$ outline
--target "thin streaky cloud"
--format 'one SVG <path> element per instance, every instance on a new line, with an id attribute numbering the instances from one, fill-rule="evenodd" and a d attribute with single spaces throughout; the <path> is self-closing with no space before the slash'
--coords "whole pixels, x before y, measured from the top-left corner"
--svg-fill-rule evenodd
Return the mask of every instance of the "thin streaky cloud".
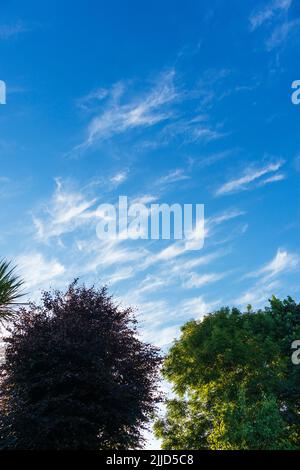
<path id="1" fill-rule="evenodd" d="M 210 166 L 218 162 L 236 154 L 238 150 L 239 149 L 235 148 L 233 149 L 227 150 L 210 154 L 208 155 L 202 156 L 200 155 L 199 157 L 195 158 L 194 157 L 189 159 L 189 162 L 191 166 L 195 166 L 199 168 L 205 168 Z"/>
<path id="2" fill-rule="evenodd" d="M 16 22 L 18 23 L 10 24 L 4 24 L 0 25 L 0 39 L 5 40 L 7 40 L 20 34 L 30 31 L 31 30 L 27 27 L 21 22 Z"/>
<path id="3" fill-rule="evenodd" d="M 299 266 L 300 259 L 298 255 L 294 253 L 291 253 L 286 250 L 279 248 L 276 254 L 272 260 L 260 269 L 254 272 L 249 274 L 248 277 L 253 277 L 266 276 L 267 278 L 271 278 L 276 276 L 281 273 L 295 269 Z"/>
<path id="4" fill-rule="evenodd" d="M 50 238 L 59 236 L 77 229 L 91 220 L 98 220 L 101 215 L 94 207 L 97 201 L 96 197 L 88 200 L 82 192 L 68 189 L 61 179 L 57 177 L 55 190 L 51 199 L 43 208 L 40 214 L 33 216 L 33 220 L 36 231 L 36 236 L 40 241 L 47 242 Z"/>
<path id="5" fill-rule="evenodd" d="M 238 178 L 229 181 L 222 185 L 215 193 L 216 196 L 219 196 L 237 192 L 242 191 L 249 189 L 249 184 L 257 180 L 263 176 L 267 174 L 275 172 L 285 163 L 281 160 L 277 162 L 272 163 L 260 168 L 252 168 L 254 167 L 249 168 L 245 171 L 244 175 Z"/>
<path id="6" fill-rule="evenodd" d="M 300 26 L 300 19 L 289 20 L 288 15 L 289 10 L 292 5 L 292 0 L 274 0 L 261 9 L 256 9 L 249 18 L 251 32 L 262 26 L 269 23 L 272 25 L 271 31 L 265 42 L 266 49 L 270 52 L 274 49 L 284 45 L 287 40 L 294 30 Z"/>
<path id="7" fill-rule="evenodd" d="M 143 269 L 145 269 L 152 265 L 156 263 L 170 261 L 176 258 L 176 262 L 178 257 L 190 251 L 185 241 L 179 241 L 173 243 L 166 248 L 149 257 L 144 263 Z M 233 209 L 231 209 L 215 216 L 208 217 L 205 223 L 205 239 L 213 234 L 213 229 L 218 225 L 241 216 L 246 212 Z M 197 227 L 195 227 L 194 232 L 197 233 Z M 194 241 L 197 243 L 197 239 Z"/>
<path id="8" fill-rule="evenodd" d="M 123 267 L 125 268 L 118 269 L 114 272 L 108 274 L 106 281 L 106 284 L 110 286 L 128 279 L 134 276 L 134 271 L 133 267 Z"/>
<path id="9" fill-rule="evenodd" d="M 177 260 L 170 266 L 168 265 L 167 271 L 168 275 L 179 274 L 186 272 L 191 272 L 192 269 L 209 264 L 222 256 L 224 256 L 229 252 L 219 250 L 208 254 L 196 257 L 193 257 L 192 259 L 181 261 Z"/>
<path id="10" fill-rule="evenodd" d="M 157 201 L 159 197 L 151 194 L 145 194 L 143 195 L 138 196 L 134 197 L 131 201 L 131 204 L 143 204 L 145 205 L 153 203 Z"/>
<path id="11" fill-rule="evenodd" d="M 267 299 L 272 295 L 280 289 L 280 283 L 277 279 L 272 281 L 267 283 L 260 283 L 262 282 L 257 283 L 234 300 L 233 303 L 239 306 L 245 307 L 250 304 L 253 308 L 258 308 L 265 305 Z"/>
<path id="12" fill-rule="evenodd" d="M 261 181 L 259 185 L 262 186 L 272 183 L 282 181 L 286 179 L 286 175 L 281 173 L 280 173 L 265 179 Z"/>
<path id="13" fill-rule="evenodd" d="M 292 0 L 273 0 L 263 7 L 264 8 L 257 9 L 251 14 L 249 19 L 250 23 L 250 27 L 252 31 L 263 25 L 265 23 L 273 19 L 277 15 L 288 11 L 292 4 Z"/>
<path id="14" fill-rule="evenodd" d="M 247 290 L 239 297 L 235 299 L 234 303 L 245 306 L 245 305 L 250 304 L 253 306 L 258 307 L 264 304 L 267 298 L 276 293 L 278 293 L 282 283 L 281 278 L 283 275 L 299 268 L 300 264 L 300 258 L 297 253 L 293 253 L 281 248 L 279 248 L 271 261 L 270 261 L 261 268 L 245 276 L 244 278 L 252 278 L 250 277 L 258 278 L 254 285 Z"/>
<path id="15" fill-rule="evenodd" d="M 217 306 L 221 304 L 221 300 L 220 299 L 213 302 L 206 302 L 201 295 L 197 297 L 193 297 L 183 301 L 180 306 L 185 315 L 192 318 L 201 319 L 206 315 L 214 310 Z"/>
<path id="16" fill-rule="evenodd" d="M 268 51 L 270 51 L 277 47 L 278 47 L 285 43 L 285 42 L 294 31 L 296 29 L 300 26 L 300 22 L 299 18 L 291 21 L 285 21 L 281 24 L 278 25 L 273 31 L 271 35 L 267 40 L 266 43 L 266 47 Z"/>
<path id="17" fill-rule="evenodd" d="M 202 142 L 207 143 L 220 139 L 226 136 L 226 133 L 221 130 L 221 125 L 213 126 L 208 120 L 207 116 L 199 118 L 200 117 L 189 119 L 180 119 L 171 123 L 166 125 L 162 132 L 161 139 L 161 144 L 167 144 L 171 141 L 180 138 L 184 145 Z"/>
<path id="18" fill-rule="evenodd" d="M 58 260 L 54 258 L 50 259 L 46 259 L 42 253 L 36 252 L 32 252 L 19 256 L 16 260 L 23 278 L 26 279 L 26 287 L 31 289 L 42 285 L 47 282 L 51 282 L 55 278 L 60 276 L 65 273 L 65 268 L 63 264 Z"/>
<path id="19" fill-rule="evenodd" d="M 114 86 L 109 98 L 101 113 L 94 117 L 88 126 L 87 133 L 87 137 L 84 142 L 74 149 L 83 150 L 91 146 L 95 143 L 129 131 L 135 129 L 143 127 L 150 127 L 168 119 L 172 116 L 172 112 L 168 107 L 180 96 L 174 84 L 175 74 L 174 69 L 161 75 L 152 89 L 147 93 L 131 98 L 125 97 L 126 85 L 123 83 Z"/>
<path id="20" fill-rule="evenodd" d="M 109 94 L 109 90 L 108 90 L 104 88 L 96 88 L 98 89 L 93 90 L 86 95 L 78 99 L 77 98 L 76 104 L 78 107 L 84 110 L 91 110 L 92 107 L 105 99 Z"/>
<path id="21" fill-rule="evenodd" d="M 128 172 L 126 171 L 121 171 L 111 177 L 110 181 L 112 182 L 114 186 L 117 186 L 124 182 L 125 182 L 128 177 Z"/>
<path id="22" fill-rule="evenodd" d="M 213 216 L 209 217 L 206 221 L 206 234 L 210 232 L 214 227 L 222 223 L 230 220 L 245 215 L 246 212 L 241 210 L 235 209 L 229 209 L 225 211 L 223 211 L 223 212 Z"/>
<path id="23" fill-rule="evenodd" d="M 218 281 L 224 278 L 225 274 L 223 273 L 216 273 L 200 274 L 193 272 L 188 276 L 188 278 L 183 282 L 183 286 L 188 289 L 199 288 L 204 286 Z"/>
<path id="24" fill-rule="evenodd" d="M 189 179 L 190 177 L 187 175 L 185 173 L 183 169 L 177 169 L 170 171 L 168 174 L 159 178 L 156 183 L 157 185 L 161 185 L 173 183 L 180 181 Z"/>

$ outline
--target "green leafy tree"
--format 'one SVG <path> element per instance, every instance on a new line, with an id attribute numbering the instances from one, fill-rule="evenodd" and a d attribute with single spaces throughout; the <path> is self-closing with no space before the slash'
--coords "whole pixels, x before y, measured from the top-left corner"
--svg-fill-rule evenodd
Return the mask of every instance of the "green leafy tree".
<path id="1" fill-rule="evenodd" d="M 160 398 L 156 385 L 161 360 L 157 349 L 139 339 L 136 329 L 136 322 L 130 309 L 122 309 L 114 304 L 106 289 L 89 288 L 78 286 L 75 281 L 66 292 L 44 293 L 41 306 L 34 305 L 21 309 L 11 328 L 11 334 L 6 340 L 7 346 L 2 370 L 0 424 L 0 449 L 51 450 L 73 450 L 122 449 L 137 448 L 143 445 L 143 433 Z"/>
<path id="2" fill-rule="evenodd" d="M 23 295 L 20 290 L 24 282 L 15 274 L 15 268 L 11 268 L 11 264 L 3 259 L 0 263 L 0 321 L 4 321 L 12 318 L 15 314 L 15 306 L 20 304 L 17 302 Z"/>
<path id="3" fill-rule="evenodd" d="M 273 297 L 268 308 L 253 312 L 250 306 L 244 314 L 237 309 L 223 308 L 207 316 L 201 321 L 191 321 L 184 325 L 180 339 L 175 342 L 165 360 L 163 372 L 166 379 L 172 382 L 177 398 L 167 401 L 166 415 L 155 423 L 156 436 L 162 438 L 163 448 L 170 449 L 295 449 L 300 447 L 300 366 L 293 365 L 291 359 L 291 344 L 296 339 L 300 339 L 300 304 L 296 304 L 290 297 L 283 301 Z"/>

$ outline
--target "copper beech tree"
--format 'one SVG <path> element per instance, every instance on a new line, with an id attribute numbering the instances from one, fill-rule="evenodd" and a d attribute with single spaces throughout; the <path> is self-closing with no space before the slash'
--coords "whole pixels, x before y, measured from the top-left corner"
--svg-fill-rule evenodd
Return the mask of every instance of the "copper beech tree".
<path id="1" fill-rule="evenodd" d="M 131 309 L 122 309 L 113 302 L 105 287 L 99 290 L 78 285 L 76 281 L 64 292 L 44 293 L 40 307 L 32 303 L 28 308 L 21 309 L 13 324 L 10 335 L 7 339 L 5 362 L 2 367 L 0 433 L 1 431 L 0 449 L 120 449 L 137 448 L 143 445 L 143 431 L 151 417 L 160 398 L 157 389 L 157 382 L 160 359 L 158 350 L 138 338 L 135 320 Z"/>

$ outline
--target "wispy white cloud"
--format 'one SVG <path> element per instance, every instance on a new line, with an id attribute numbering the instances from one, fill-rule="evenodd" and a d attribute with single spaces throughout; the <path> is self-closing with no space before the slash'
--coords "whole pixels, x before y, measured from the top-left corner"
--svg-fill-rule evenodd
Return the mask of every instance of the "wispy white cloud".
<path id="1" fill-rule="evenodd" d="M 93 145 L 94 143 L 128 131 L 134 129 L 142 127 L 150 127 L 160 122 L 168 119 L 172 114 L 168 106 L 174 102 L 178 97 L 178 92 L 174 84 L 174 78 L 175 74 L 174 70 L 170 70 L 159 77 L 157 82 L 150 91 L 141 95 L 132 97 L 126 97 L 125 92 L 126 88 L 125 83 L 120 83 L 114 86 L 102 110 L 90 123 L 87 130 L 87 137 L 83 143 L 78 146 L 78 150 L 87 148 Z"/>
<path id="2" fill-rule="evenodd" d="M 236 209 L 232 208 L 224 211 L 216 215 L 209 217 L 206 222 L 206 234 L 211 233 L 214 228 L 215 227 L 223 223 L 244 215 L 245 215 L 245 211 L 243 211 Z"/>
<path id="3" fill-rule="evenodd" d="M 201 319 L 207 314 L 213 311 L 221 303 L 220 299 L 213 302 L 207 302 L 200 296 L 185 300 L 181 303 L 180 307 L 186 316 L 190 318 L 197 319 Z"/>
<path id="4" fill-rule="evenodd" d="M 114 186 L 117 186 L 121 184 L 126 181 L 126 180 L 128 176 L 128 172 L 126 171 L 121 171 L 111 177 L 110 181 L 112 182 Z"/>
<path id="5" fill-rule="evenodd" d="M 69 154 L 79 153 L 107 139 L 111 139 L 124 134 L 128 137 L 129 133 L 134 130 L 151 128 L 159 123 L 161 125 L 153 131 L 157 134 L 154 139 L 143 136 L 140 142 L 136 144 L 136 148 L 146 150 L 167 145 L 172 141 L 178 140 L 181 146 L 198 142 L 207 143 L 226 136 L 222 123 L 213 124 L 210 116 L 199 113 L 199 106 L 208 95 L 208 87 L 211 91 L 216 83 L 220 84 L 227 75 L 227 71 L 210 70 L 203 74 L 203 80 L 187 89 L 180 83 L 174 68 L 160 74 L 150 88 L 148 82 L 144 83 L 143 91 L 140 91 L 139 84 L 135 81 L 121 81 L 112 86 L 110 90 L 100 88 L 95 90 L 78 100 L 78 106 L 94 115 L 87 126 L 86 135 L 82 143 L 76 146 Z M 184 104 L 192 100 L 196 103 L 193 111 L 188 111 Z M 138 91 L 134 90 L 133 85 L 137 85 Z"/>
<path id="6" fill-rule="evenodd" d="M 213 153 L 208 155 L 199 155 L 198 157 L 194 158 L 194 157 L 189 159 L 189 161 L 190 165 L 195 166 L 199 168 L 204 168 L 212 165 L 237 153 L 238 149 L 234 148 L 233 149 L 227 150 L 220 152 Z"/>
<path id="7" fill-rule="evenodd" d="M 126 267 L 117 269 L 115 272 L 110 273 L 104 281 L 110 286 L 117 283 L 128 279 L 134 276 L 134 271 L 133 267 L 129 266 L 131 267 Z"/>
<path id="8" fill-rule="evenodd" d="M 288 14 L 289 10 L 294 0 L 273 0 L 261 8 L 256 8 L 249 17 L 250 25 L 250 29 L 253 31 L 266 24 L 271 26 L 271 33 L 269 28 L 269 35 L 265 42 L 266 48 L 269 52 L 270 51 L 284 44 L 293 31 L 300 26 L 300 19 L 288 20 Z"/>
<path id="9" fill-rule="evenodd" d="M 251 30 L 254 30 L 261 26 L 265 23 L 273 19 L 278 15 L 288 11 L 292 4 L 292 0 L 272 0 L 265 5 L 261 8 L 256 8 L 252 13 L 249 18 Z"/>
<path id="10" fill-rule="evenodd" d="M 190 144 L 199 142 L 206 143 L 214 141 L 226 136 L 226 133 L 222 129 L 222 125 L 217 125 L 215 126 L 210 123 L 208 116 L 200 115 L 195 117 L 179 119 L 171 123 L 166 125 L 162 132 L 161 137 L 162 143 L 168 143 L 172 140 L 180 138 L 183 144 Z"/>
<path id="11" fill-rule="evenodd" d="M 221 280 L 225 275 L 225 273 L 216 273 L 200 274 L 193 272 L 192 272 L 184 282 L 184 287 L 189 289 L 202 287 L 208 284 Z"/>
<path id="12" fill-rule="evenodd" d="M 109 90 L 108 90 L 104 88 L 98 88 L 93 90 L 86 95 L 80 98 L 76 101 L 77 106 L 82 109 L 91 111 L 93 107 L 95 104 L 97 105 L 109 95 Z"/>
<path id="13" fill-rule="evenodd" d="M 294 253 L 290 253 L 286 250 L 278 249 L 276 254 L 274 258 L 267 264 L 256 272 L 249 274 L 252 276 L 259 276 L 263 275 L 269 278 L 274 277 L 284 272 L 289 271 L 299 266 L 300 259 L 298 255 Z"/>
<path id="14" fill-rule="evenodd" d="M 283 23 L 278 25 L 273 31 L 270 37 L 267 39 L 266 44 L 267 50 L 271 50 L 279 46 L 285 42 L 288 39 L 292 32 L 300 26 L 300 22 L 299 18 L 294 20 L 288 21 L 284 21 Z"/>
<path id="15" fill-rule="evenodd" d="M 46 242 L 53 237 L 58 237 L 63 234 L 74 230 L 94 219 L 95 220 L 102 216 L 96 209 L 92 209 L 98 199 L 87 199 L 86 196 L 79 191 L 69 190 L 61 179 L 56 179 L 56 188 L 51 200 L 43 209 L 42 213 L 38 216 L 33 217 L 34 224 L 37 232 L 37 238 L 42 241 Z"/>
<path id="16" fill-rule="evenodd" d="M 199 274 L 194 271 L 201 267 L 206 266 L 214 261 L 218 258 L 225 255 L 226 251 L 219 250 L 210 254 L 194 257 L 189 257 L 189 259 L 169 259 L 156 261 L 157 265 L 157 271 L 153 274 L 146 274 L 146 277 L 139 283 L 138 294 L 140 296 L 151 293 L 156 293 L 162 290 L 168 289 L 170 286 L 175 285 L 184 289 L 188 289 L 201 287 L 216 281 L 224 277 L 227 273 L 203 273 Z M 146 267 L 142 265 L 136 266 L 136 273 L 142 271 Z"/>
<path id="17" fill-rule="evenodd" d="M 191 247 L 194 242 L 195 246 L 199 243 L 197 235 L 199 230 L 196 226 L 194 230 L 195 234 L 194 241 L 192 235 L 188 245 L 185 241 L 180 241 L 172 243 L 172 244 L 147 258 L 144 263 L 144 269 L 156 263 L 170 261 L 176 258 L 176 263 L 178 257 L 190 251 Z M 205 225 L 204 229 L 205 233 L 205 239 L 212 235 L 216 227 L 221 224 L 225 222 L 241 216 L 246 212 L 234 209 L 230 209 L 219 214 L 210 217 L 205 220 Z"/>
<path id="18" fill-rule="evenodd" d="M 160 348 L 166 347 L 172 343 L 174 339 L 178 338 L 180 331 L 180 325 L 173 325 L 171 326 L 161 326 L 157 329 L 149 328 L 142 330 L 142 337 L 144 341 L 150 342 Z"/>
<path id="19" fill-rule="evenodd" d="M 300 264 L 300 258 L 298 254 L 289 252 L 283 249 L 278 249 L 276 254 L 273 259 L 261 268 L 244 277 L 249 278 L 254 277 L 258 279 L 253 286 L 252 286 L 234 301 L 239 305 L 244 305 L 251 304 L 254 306 L 258 307 L 265 303 L 267 298 L 279 291 L 281 284 L 281 276 L 294 270 L 299 268 Z"/>
<path id="20" fill-rule="evenodd" d="M 0 25 L 0 40 L 6 40 L 23 33 L 30 31 L 31 30 L 22 23 L 22 22 L 18 21 L 18 22 L 10 24 L 4 24 Z"/>
<path id="21" fill-rule="evenodd" d="M 143 194 L 145 195 L 140 195 L 132 198 L 130 202 L 132 203 L 130 204 L 142 204 L 147 205 L 152 203 L 158 200 L 158 197 L 152 194 Z"/>
<path id="22" fill-rule="evenodd" d="M 209 264 L 214 261 L 215 261 L 222 256 L 226 255 L 228 253 L 224 250 L 222 251 L 218 250 L 201 256 L 194 256 L 190 259 L 186 260 L 185 258 L 184 260 L 176 259 L 170 266 L 170 262 L 167 269 L 169 276 L 175 274 L 181 274 L 186 272 L 190 273 L 194 269 Z"/>
<path id="23" fill-rule="evenodd" d="M 114 241 L 99 241 L 97 251 L 93 250 L 92 252 L 92 256 L 85 264 L 83 268 L 86 272 L 96 272 L 98 268 L 103 268 L 114 265 L 131 264 L 135 261 L 145 258 L 145 251 L 132 248 L 132 249 L 127 246 L 122 247 L 119 239 Z"/>
<path id="24" fill-rule="evenodd" d="M 250 304 L 254 307 L 258 308 L 265 304 L 267 299 L 275 293 L 277 292 L 280 286 L 280 282 L 277 280 L 273 280 L 269 282 L 257 283 L 239 297 L 234 300 L 234 304 L 236 304 L 239 306 L 245 307 Z"/>
<path id="25" fill-rule="evenodd" d="M 141 313 L 141 322 L 143 318 L 147 318 L 147 328 L 143 328 L 143 332 L 142 332 L 144 340 L 148 341 L 162 348 L 168 347 L 173 340 L 179 337 L 182 323 L 189 320 L 194 319 L 200 320 L 207 314 L 212 311 L 218 305 L 220 301 L 211 302 L 206 302 L 203 297 L 199 296 L 183 300 L 178 304 L 176 308 L 168 307 L 163 301 L 156 301 L 142 304 L 138 307 Z M 171 319 L 172 324 L 168 323 Z M 157 314 L 159 312 L 159 317 Z"/>
<path id="26" fill-rule="evenodd" d="M 286 175 L 280 173 L 273 176 L 271 176 L 263 180 L 258 184 L 261 186 L 263 186 L 272 183 L 282 181 L 285 179 L 286 179 Z"/>
<path id="27" fill-rule="evenodd" d="M 171 283 L 171 279 L 170 276 L 164 276 L 162 272 L 161 275 L 147 275 L 140 284 L 138 289 L 139 293 L 139 294 L 143 294 L 147 292 L 151 292 L 160 290 L 167 286 Z"/>
<path id="28" fill-rule="evenodd" d="M 219 69 L 217 68 L 209 68 L 204 71 L 195 88 L 192 92 L 195 97 L 200 101 L 201 109 L 205 108 L 209 108 L 213 106 L 213 104 L 221 100 L 224 96 L 224 87 L 227 91 L 228 87 L 225 84 L 227 79 L 231 76 L 231 70 L 224 68 Z"/>
<path id="29" fill-rule="evenodd" d="M 46 259 L 40 252 L 32 252 L 27 254 L 19 256 L 16 260 L 16 262 L 22 278 L 26 280 L 25 288 L 36 288 L 52 281 L 53 279 L 58 277 L 65 273 L 65 268 L 56 258 Z"/>
<path id="30" fill-rule="evenodd" d="M 250 183 L 254 182 L 259 179 L 263 176 L 277 171 L 283 164 L 284 162 L 281 160 L 274 163 L 271 163 L 260 168 L 256 168 L 250 167 L 245 171 L 243 176 L 231 180 L 222 185 L 215 193 L 216 196 L 219 196 L 241 191 L 247 190 L 251 188 Z M 277 179 L 273 179 L 273 182 L 279 180 Z M 272 182 L 270 179 L 268 182 Z"/>
<path id="31" fill-rule="evenodd" d="M 167 175 L 160 177 L 156 182 L 157 185 L 161 185 L 168 184 L 180 181 L 189 179 L 190 177 L 187 175 L 185 173 L 183 169 L 177 169 L 170 171 Z"/>

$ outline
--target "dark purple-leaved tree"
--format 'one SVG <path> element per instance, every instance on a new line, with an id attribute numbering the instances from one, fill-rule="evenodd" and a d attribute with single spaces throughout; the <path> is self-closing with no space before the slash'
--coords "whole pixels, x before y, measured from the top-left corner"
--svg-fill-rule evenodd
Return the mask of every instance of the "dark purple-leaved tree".
<path id="1" fill-rule="evenodd" d="M 57 291 L 43 294 L 41 306 L 31 304 L 29 308 L 21 309 L 11 329 L 11 333 L 7 340 L 5 362 L 2 366 L 1 381 L 0 426 L 0 449 L 122 449 L 137 448 L 143 445 L 143 431 L 151 418 L 160 398 L 157 386 L 160 357 L 157 349 L 139 339 L 136 330 L 136 322 L 131 309 L 122 309 L 115 304 L 105 288 L 99 290 L 78 285 L 75 280 L 64 294 Z"/>

